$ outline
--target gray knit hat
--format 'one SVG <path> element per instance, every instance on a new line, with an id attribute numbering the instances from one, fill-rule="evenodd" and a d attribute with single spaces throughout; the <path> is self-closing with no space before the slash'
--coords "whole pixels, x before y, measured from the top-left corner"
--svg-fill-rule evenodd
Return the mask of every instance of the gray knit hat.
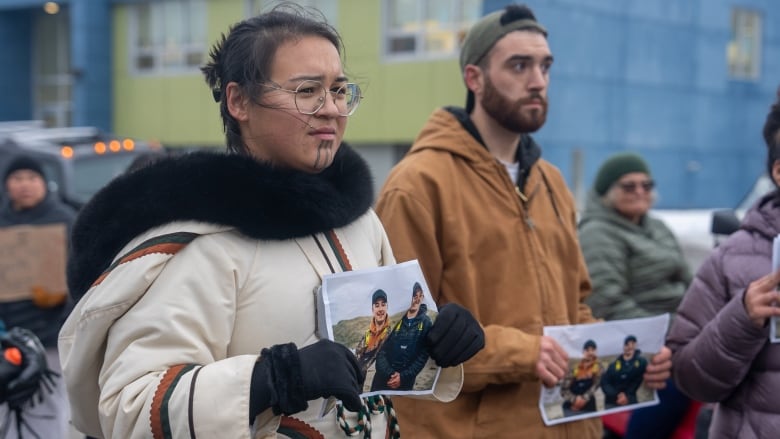
<path id="1" fill-rule="evenodd" d="M 638 155 L 633 153 L 618 153 L 608 158 L 599 168 L 594 184 L 594 190 L 600 195 L 604 195 L 615 182 L 625 175 L 630 173 L 639 172 L 650 175 L 650 171 L 648 166 L 644 160 Z"/>
<path id="2" fill-rule="evenodd" d="M 7 181 L 10 175 L 14 172 L 20 170 L 27 170 L 32 171 L 40 175 L 45 181 L 46 179 L 45 174 L 42 166 L 38 160 L 26 155 L 19 155 L 10 162 L 6 168 L 3 177 L 3 182 Z"/>
<path id="3" fill-rule="evenodd" d="M 509 5 L 504 9 L 488 14 L 471 27 L 463 41 L 460 54 L 460 65 L 462 72 L 467 64 L 477 64 L 493 46 L 496 42 L 508 33 L 517 30 L 535 30 L 541 33 L 546 37 L 547 33 L 546 29 L 538 23 L 528 7 L 517 5 Z"/>

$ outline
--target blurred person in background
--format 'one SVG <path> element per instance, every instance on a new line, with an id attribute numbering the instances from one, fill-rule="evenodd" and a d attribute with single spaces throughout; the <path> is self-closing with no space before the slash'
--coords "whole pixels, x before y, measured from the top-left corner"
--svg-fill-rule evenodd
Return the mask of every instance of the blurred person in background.
<path id="1" fill-rule="evenodd" d="M 163 158 L 120 176 L 95 195 L 80 213 L 73 232 L 73 254 L 67 269 L 72 293 L 81 297 L 59 335 L 64 375 L 70 391 L 74 425 L 83 432 L 98 437 L 208 437 L 231 438 L 268 437 L 343 437 L 359 427 L 366 438 L 399 437 L 390 399 L 385 399 L 385 412 L 372 417 L 360 395 L 364 377 L 356 356 L 342 344 L 318 337 L 316 291 L 325 275 L 396 263 L 384 231 L 372 208 L 373 190 L 368 164 L 342 141 L 348 118 L 357 108 L 362 96 L 358 85 L 349 81 L 343 69 L 341 38 L 320 13 L 287 2 L 265 13 L 234 24 L 211 49 L 209 62 L 202 69 L 223 121 L 228 154 L 203 152 Z M 436 324 L 445 336 L 437 361 L 455 366 L 475 353 L 459 349 L 462 333 L 449 322 L 474 322 L 462 330 L 481 328 L 463 307 L 442 308 Z M 462 368 L 452 367 L 441 371 L 436 394 L 419 397 L 449 400 L 460 391 Z M 323 413 L 325 399 L 341 400 L 337 410 Z"/>
<path id="2" fill-rule="evenodd" d="M 738 230 L 716 248 L 698 271 L 679 307 L 667 339 L 675 360 L 674 379 L 680 389 L 693 398 L 716 404 L 709 431 L 709 438 L 762 438 L 777 437 L 780 430 L 780 344 L 770 343 L 770 318 L 780 316 L 778 285 L 780 281 L 780 271 L 772 272 L 772 255 L 773 239 L 780 234 L 780 155 L 780 88 L 767 116 L 763 130 L 766 147 L 766 170 L 777 188 L 764 196 L 748 210 Z"/>
<path id="3" fill-rule="evenodd" d="M 603 430 L 597 418 L 545 426 L 538 406 L 542 387 L 552 388 L 559 384 L 569 369 L 567 353 L 554 339 L 543 334 L 544 326 L 587 323 L 595 321 L 584 301 L 591 291 L 588 275 L 576 237 L 576 206 L 560 170 L 541 157 L 542 149 L 530 135 L 544 125 L 547 116 L 548 88 L 553 58 L 547 39 L 547 32 L 527 6 L 513 4 L 480 19 L 468 32 L 461 47 L 460 70 L 467 89 L 466 108 L 440 107 L 431 114 L 407 155 L 393 168 L 377 200 L 377 210 L 399 260 L 418 259 L 436 304 L 459 303 L 472 311 L 485 329 L 485 348 L 465 365 L 464 391 L 451 403 L 442 405 L 401 397 L 394 399 L 400 421 L 417 427 L 415 438 L 600 438 Z M 649 369 L 649 380 L 663 382 L 669 374 L 671 353 L 666 350 Z"/>
<path id="4" fill-rule="evenodd" d="M 10 161 L 3 174 L 5 195 L 0 211 L 0 228 L 25 225 L 39 226 L 60 224 L 64 226 L 63 242 L 59 243 L 64 250 L 68 248 L 68 237 L 76 215 L 75 211 L 48 191 L 47 182 L 41 163 L 28 155 L 19 155 Z M 0 318 L 8 328 L 19 327 L 31 331 L 45 347 L 48 366 L 56 373 L 60 373 L 60 364 L 57 349 L 57 335 L 69 311 L 67 291 L 48 291 L 41 287 L 32 287 L 31 298 L 22 300 L 0 301 Z M 53 392 L 44 392 L 42 403 L 23 407 L 24 420 L 30 427 L 25 433 L 35 432 L 39 437 L 54 438 L 64 438 L 68 433 L 70 412 L 64 384 L 59 376 L 53 376 Z"/>
<path id="5" fill-rule="evenodd" d="M 586 300 L 595 317 L 613 320 L 647 317 L 665 313 L 674 313 L 691 279 L 691 274 L 675 236 L 662 221 L 651 216 L 649 212 L 655 200 L 655 186 L 649 166 L 641 156 L 628 152 L 614 154 L 605 160 L 599 168 L 578 227 L 579 239 L 594 291 Z M 679 424 L 691 401 L 675 387 L 670 378 L 665 388 L 659 391 L 660 405 L 637 409 L 632 414 L 627 429 L 626 438 L 667 438 Z"/>

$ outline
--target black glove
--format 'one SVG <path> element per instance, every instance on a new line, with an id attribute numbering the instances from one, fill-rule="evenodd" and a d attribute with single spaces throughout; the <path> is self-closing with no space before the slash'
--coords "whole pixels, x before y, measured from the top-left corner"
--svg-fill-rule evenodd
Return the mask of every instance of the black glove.
<path id="1" fill-rule="evenodd" d="M 8 357 L 6 349 L 0 352 L 0 404 L 5 403 L 7 399 L 7 395 L 8 385 L 22 373 L 22 364 L 20 351 L 16 350 L 16 353 Z"/>
<path id="2" fill-rule="evenodd" d="M 26 329 L 15 327 L 6 333 L 0 336 L 0 344 L 4 350 L 11 347 L 18 348 L 22 355 L 21 373 L 9 382 L 6 388 L 6 400 L 11 408 L 19 408 L 28 402 L 35 403 L 34 397 L 42 387 L 50 393 L 54 390 L 54 378 L 59 375 L 48 368 L 45 349 L 35 334 Z M 44 395 L 40 392 L 38 402 L 42 401 Z"/>
<path id="3" fill-rule="evenodd" d="M 449 303 L 440 307 L 435 321 L 426 338 L 431 358 L 441 367 L 451 367 L 463 363 L 472 357 L 484 347 L 485 342 L 484 331 L 478 322 L 466 308 L 454 303 Z"/>
<path id="4" fill-rule="evenodd" d="M 250 393 L 250 422 L 261 412 L 270 407 L 276 415 L 283 414 L 289 415 L 305 410 L 308 406 L 307 401 L 319 398 L 334 397 L 341 400 L 346 408 L 351 411 L 359 411 L 362 406 L 360 395 L 362 389 L 364 377 L 355 355 L 342 345 L 328 340 L 321 340 L 316 343 L 298 350 L 294 343 L 273 346 L 269 349 L 263 349 L 253 371 Z"/>

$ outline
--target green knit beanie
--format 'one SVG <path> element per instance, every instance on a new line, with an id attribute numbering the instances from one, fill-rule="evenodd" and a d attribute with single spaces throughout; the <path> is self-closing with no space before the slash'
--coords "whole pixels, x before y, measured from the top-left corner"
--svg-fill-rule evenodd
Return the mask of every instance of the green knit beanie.
<path id="1" fill-rule="evenodd" d="M 644 173 L 650 176 L 650 171 L 648 166 L 644 160 L 638 155 L 633 153 L 618 153 L 608 158 L 601 166 L 598 171 L 594 184 L 594 190 L 600 195 L 604 195 L 614 183 L 626 174 L 638 172 Z"/>

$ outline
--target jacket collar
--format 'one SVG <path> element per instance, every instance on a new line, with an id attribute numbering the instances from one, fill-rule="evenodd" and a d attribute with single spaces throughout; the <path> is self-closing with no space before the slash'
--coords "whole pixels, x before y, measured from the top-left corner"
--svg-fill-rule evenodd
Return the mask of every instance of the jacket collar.
<path id="1" fill-rule="evenodd" d="M 80 213 L 74 225 L 71 239 L 72 251 L 68 263 L 68 285 L 74 297 L 80 297 L 108 266 L 122 248 L 136 236 L 152 228 L 175 221 L 197 221 L 229 226 L 254 239 L 281 240 L 304 236 L 345 226 L 355 220 L 369 209 L 373 199 L 373 183 L 368 166 L 360 156 L 346 145 L 342 144 L 331 166 L 319 174 L 309 174 L 294 170 L 277 168 L 242 155 L 208 152 L 199 152 L 165 159 L 134 172 L 118 177 L 95 195 Z"/>
<path id="2" fill-rule="evenodd" d="M 518 177 L 516 183 L 519 188 L 524 191 L 529 172 L 533 165 L 538 161 L 541 156 L 541 149 L 530 134 L 525 133 L 521 135 L 516 151 L 515 156 L 518 163 Z M 457 107 L 445 107 L 445 110 L 451 113 L 468 133 L 484 147 L 488 149 L 476 126 L 471 119 L 469 114 L 464 109 Z"/>

